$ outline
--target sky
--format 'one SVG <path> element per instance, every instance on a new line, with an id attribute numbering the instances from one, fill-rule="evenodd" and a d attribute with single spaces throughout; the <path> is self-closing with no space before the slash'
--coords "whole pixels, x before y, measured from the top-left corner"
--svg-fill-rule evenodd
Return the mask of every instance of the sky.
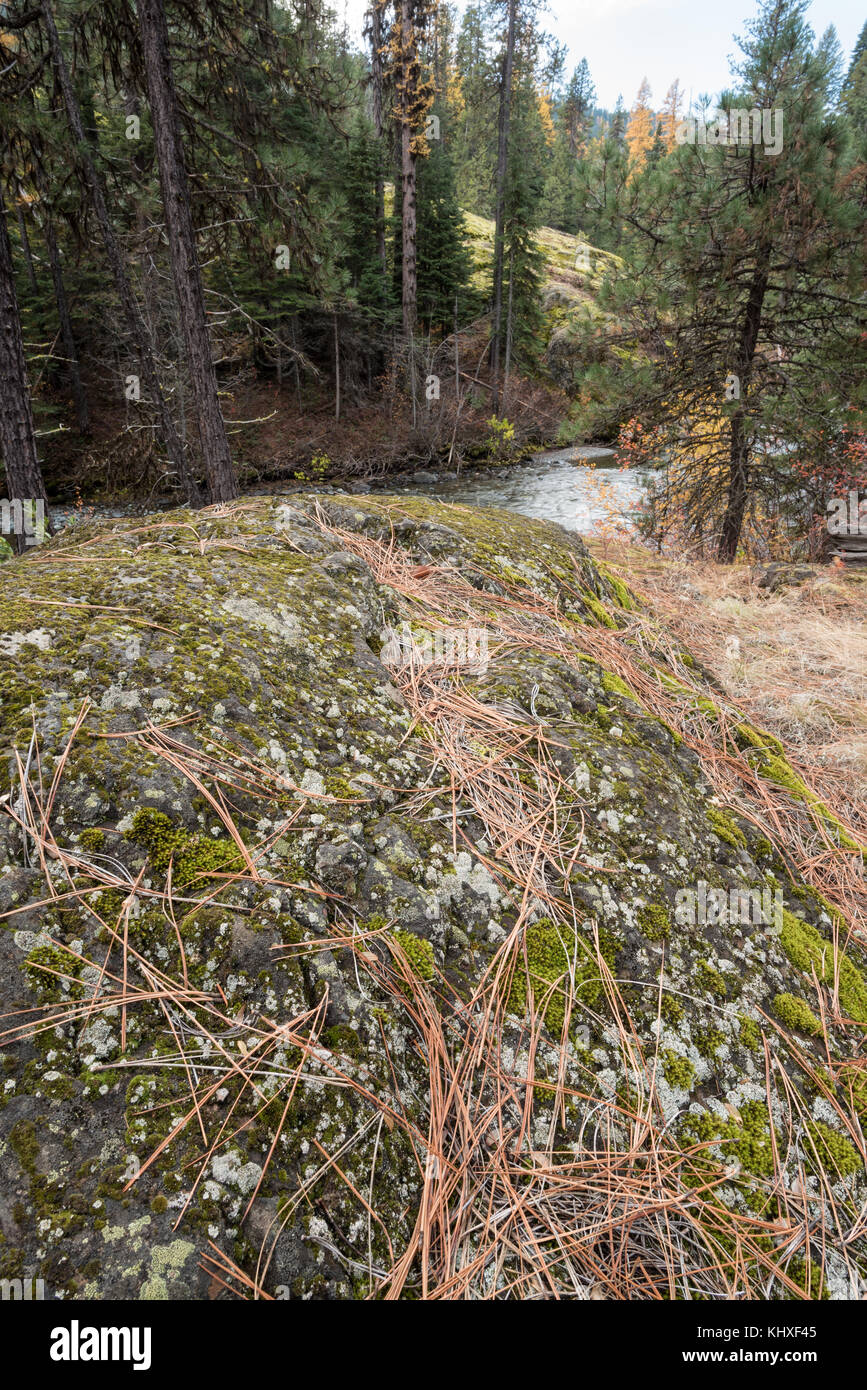
<path id="1" fill-rule="evenodd" d="M 727 85 L 729 73 L 728 57 L 738 52 L 734 37 L 758 10 L 754 0 L 638 0 L 549 0 L 545 28 L 567 47 L 567 74 L 586 55 L 601 106 L 612 109 L 620 93 L 627 108 L 632 105 L 643 77 L 650 81 L 653 102 L 660 104 L 671 82 L 678 77 L 686 95 L 717 94 Z M 806 16 L 818 37 L 833 23 L 847 63 L 867 14 L 866 0 L 813 0 Z M 359 41 L 367 0 L 329 0 L 333 7 Z M 458 0 L 458 10 L 464 10 L 463 0 Z"/>

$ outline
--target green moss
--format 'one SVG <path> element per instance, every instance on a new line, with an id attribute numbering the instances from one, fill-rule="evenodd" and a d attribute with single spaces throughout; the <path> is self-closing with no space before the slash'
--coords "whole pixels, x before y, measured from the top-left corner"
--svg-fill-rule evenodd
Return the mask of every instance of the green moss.
<path id="1" fill-rule="evenodd" d="M 663 940 L 668 936 L 671 930 L 671 919 L 667 908 L 660 904 L 644 904 L 637 910 L 637 919 L 639 928 L 645 937 L 654 942 Z"/>
<path id="2" fill-rule="evenodd" d="M 707 809 L 707 817 L 711 824 L 715 833 L 721 840 L 735 848 L 746 848 L 747 844 L 746 837 L 729 814 L 710 805 Z"/>
<path id="3" fill-rule="evenodd" d="M 86 828 L 79 833 L 79 844 L 84 851 L 88 853 L 96 853 L 102 850 L 105 844 L 105 836 L 103 831 L 97 828 Z"/>
<path id="4" fill-rule="evenodd" d="M 179 887 L 189 886 L 197 878 L 219 873 L 237 873 L 243 871 L 244 861 L 234 842 L 190 833 L 181 827 L 175 826 L 168 816 L 151 808 L 138 808 L 125 837 L 146 849 L 153 867 L 162 874 L 168 870 L 169 863 L 173 862 L 173 882 Z"/>
<path id="5" fill-rule="evenodd" d="M 839 821 L 797 775 L 781 751 L 780 754 L 765 754 L 758 769 L 765 778 L 784 788 L 794 798 L 803 802 L 814 815 L 836 830 L 840 845 L 846 849 L 859 850 L 865 848 L 846 833 Z"/>
<path id="6" fill-rule="evenodd" d="M 617 576 L 601 561 L 596 561 L 596 567 L 613 590 L 618 604 L 621 608 L 627 611 L 633 611 L 638 607 L 637 600 L 625 582 Z"/>
<path id="7" fill-rule="evenodd" d="M 824 939 L 814 927 L 784 908 L 780 943 L 788 958 L 806 975 L 811 976 L 814 970 L 819 980 L 833 989 L 835 973 L 834 951 L 832 944 Z M 837 951 L 837 970 L 840 1003 L 845 1013 L 856 1022 L 867 1024 L 867 982 L 845 953 Z"/>
<path id="8" fill-rule="evenodd" d="M 726 1041 L 726 1035 L 721 1029 L 713 1025 L 696 1028 L 694 1036 L 695 1045 L 700 1054 L 709 1060 L 713 1060 L 716 1054 Z"/>
<path id="9" fill-rule="evenodd" d="M 739 1121 L 733 1117 L 726 1121 L 707 1113 L 686 1116 L 681 1126 L 681 1137 L 688 1143 L 702 1144 L 717 1143 L 725 1159 L 736 1159 L 744 1170 L 754 1176 L 765 1178 L 773 1176 L 775 1169 L 769 1114 L 766 1106 L 759 1101 L 748 1101 L 741 1108 Z"/>
<path id="10" fill-rule="evenodd" d="M 756 1021 L 742 1014 L 740 1024 L 739 1040 L 743 1046 L 751 1050 L 759 1050 L 762 1046 L 762 1037 L 760 1027 Z"/>
<path id="11" fill-rule="evenodd" d="M 671 1050 L 666 1050 L 661 1053 L 663 1074 L 667 1083 L 672 1086 L 689 1091 L 693 1084 L 695 1077 L 695 1071 L 693 1065 L 687 1058 L 680 1055 Z"/>
<path id="12" fill-rule="evenodd" d="M 830 1170 L 842 1177 L 864 1170 L 863 1159 L 849 1140 L 822 1121 L 809 1121 L 807 1127 L 810 1139 L 815 1147 L 821 1169 Z"/>
<path id="13" fill-rule="evenodd" d="M 750 747 L 758 749 L 768 749 L 780 756 L 784 756 L 784 747 L 778 739 L 765 731 L 756 730 L 749 722 L 740 722 L 735 727 L 736 741 L 741 748 Z"/>
<path id="14" fill-rule="evenodd" d="M 670 1025 L 677 1025 L 684 1017 L 684 1007 L 680 1000 L 669 994 L 663 993 L 660 1003 L 660 1014 L 663 1020 Z"/>
<path id="15" fill-rule="evenodd" d="M 157 1195 L 150 1201 L 150 1210 L 156 1214 L 161 1214 L 167 1210 L 168 1202 L 165 1196 L 161 1195 Z"/>
<path id="16" fill-rule="evenodd" d="M 9 1134 L 9 1144 L 18 1159 L 23 1170 L 32 1176 L 36 1171 L 36 1163 L 40 1150 L 40 1146 L 36 1136 L 35 1126 L 28 1120 L 21 1120 L 14 1125 Z"/>
<path id="17" fill-rule="evenodd" d="M 595 619 L 597 624 L 614 630 L 617 625 L 602 603 L 593 595 L 586 591 L 582 591 L 581 600 Z"/>
<path id="18" fill-rule="evenodd" d="M 724 976 L 705 960 L 700 960 L 696 963 L 695 970 L 696 982 L 699 988 L 718 997 L 727 998 L 727 985 Z"/>
<path id="19" fill-rule="evenodd" d="M 597 1007 L 603 996 L 604 990 L 594 947 L 582 938 L 572 938 L 548 918 L 543 918 L 525 928 L 526 970 L 519 954 L 506 1007 L 512 1012 L 522 1016 L 527 1012 L 530 990 L 537 1010 L 550 992 L 544 1015 L 546 1025 L 555 1034 L 562 1033 L 566 1013 L 567 991 L 571 988 L 570 977 L 574 970 L 575 998 L 591 1007 Z M 610 934 L 600 931 L 600 951 L 609 969 L 613 969 L 617 946 Z M 574 956 L 567 948 L 567 944 L 573 948 Z"/>
<path id="20" fill-rule="evenodd" d="M 355 1058 L 361 1057 L 365 1050 L 357 1031 L 348 1026 L 342 1025 L 335 1025 L 324 1031 L 323 1040 L 328 1048 L 333 1052 L 345 1054 Z"/>
<path id="21" fill-rule="evenodd" d="M 636 698 L 634 693 L 619 676 L 614 673 L 607 671 L 603 671 L 602 678 L 602 685 L 604 690 L 609 693 L 617 693 L 635 701 Z"/>
<path id="22" fill-rule="evenodd" d="M 790 1030 L 816 1036 L 822 1034 L 822 1026 L 820 1021 L 804 1001 L 789 993 L 781 993 L 776 995 L 773 1001 L 773 1009 L 780 1021 Z"/>
<path id="23" fill-rule="evenodd" d="M 77 979 L 82 967 L 82 962 L 61 946 L 47 944 L 35 948 L 28 956 L 24 965 L 24 972 L 31 987 L 43 1002 L 58 1002 L 64 998 L 81 999 L 85 993 Z"/>
<path id="24" fill-rule="evenodd" d="M 791 1260 L 785 1272 L 788 1278 L 802 1290 L 811 1301 L 830 1299 L 830 1294 L 823 1280 L 823 1271 L 821 1265 L 810 1259 L 809 1261 L 801 1255 Z M 795 1298 L 790 1293 L 785 1292 L 783 1298 Z"/>
<path id="25" fill-rule="evenodd" d="M 433 979 L 435 973 L 433 948 L 430 942 L 406 931 L 399 930 L 394 933 L 394 938 L 402 949 L 412 972 L 416 977 L 424 981 L 429 981 Z"/>

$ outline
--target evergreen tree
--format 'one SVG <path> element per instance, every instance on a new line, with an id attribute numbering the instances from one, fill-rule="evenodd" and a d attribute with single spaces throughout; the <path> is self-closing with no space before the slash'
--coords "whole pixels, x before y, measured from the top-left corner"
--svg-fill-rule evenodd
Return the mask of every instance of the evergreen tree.
<path id="1" fill-rule="evenodd" d="M 863 323 L 860 242 L 863 213 L 861 184 L 852 178 L 853 156 L 843 120 L 828 113 L 836 77 L 829 48 L 816 43 L 803 17 L 805 0 L 766 0 L 741 42 L 744 57 L 736 71 L 738 88 L 722 96 L 724 109 L 784 111 L 783 144 L 723 143 L 717 123 L 699 126 L 705 142 L 681 145 L 670 158 L 630 182 L 621 167 L 617 209 L 628 231 L 622 272 L 614 273 L 603 302 L 625 330 L 611 330 L 619 346 L 616 368 L 602 368 L 594 385 L 600 404 L 616 395 L 649 427 L 654 426 L 681 485 L 680 503 L 696 528 L 716 525 L 720 560 L 735 559 L 744 521 L 754 500 L 778 487 L 794 445 L 808 435 L 815 450 L 831 447 L 857 393 L 854 360 Z"/>

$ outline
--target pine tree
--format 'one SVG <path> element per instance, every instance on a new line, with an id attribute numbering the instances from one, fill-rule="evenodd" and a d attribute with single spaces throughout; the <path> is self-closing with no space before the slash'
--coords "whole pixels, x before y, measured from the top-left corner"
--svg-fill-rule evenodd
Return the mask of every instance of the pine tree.
<path id="1" fill-rule="evenodd" d="M 816 42 L 803 18 L 804 0 L 766 0 L 741 42 L 744 59 L 736 69 L 737 89 L 722 96 L 724 109 L 784 111 L 782 146 L 721 142 L 716 122 L 701 129 L 706 143 L 688 143 L 632 181 L 622 175 L 617 207 L 627 230 L 623 270 L 615 273 L 601 304 L 622 327 L 611 332 L 619 347 L 615 366 L 600 371 L 594 389 L 599 402 L 614 401 L 659 431 L 659 444 L 680 476 L 682 510 L 696 529 L 716 527 L 720 561 L 735 559 L 745 518 L 761 494 L 777 495 L 795 450 L 806 438 L 817 452 L 832 447 L 857 395 L 857 345 L 863 322 L 860 241 L 864 209 L 844 120 L 828 114 L 835 81 L 831 49 Z M 598 327 L 591 332 L 598 351 Z"/>
<path id="2" fill-rule="evenodd" d="M 26 371 L 5 206 L 0 186 L 0 451 L 5 469 L 9 500 L 23 503 L 47 501 L 38 458 Z M 16 547 L 23 550 L 24 542 L 22 536 L 15 536 Z"/>
<path id="3" fill-rule="evenodd" d="M 462 322 L 473 299 L 469 289 L 471 263 L 465 240 L 464 218 L 457 202 L 454 172 L 446 136 L 445 116 L 441 116 L 441 139 L 432 142 L 429 156 L 421 162 L 418 183 L 418 304 L 420 318 L 429 331 L 437 332 L 451 327 L 456 312 Z"/>
<path id="4" fill-rule="evenodd" d="M 179 113 L 170 57 L 168 28 L 162 0 L 138 0 L 142 45 L 154 129 L 164 213 L 169 241 L 174 283 L 195 403 L 202 454 L 210 502 L 229 501 L 238 495 L 237 481 L 220 406 L 208 331 L 201 276 L 190 207 L 190 191 L 182 143 Z"/>

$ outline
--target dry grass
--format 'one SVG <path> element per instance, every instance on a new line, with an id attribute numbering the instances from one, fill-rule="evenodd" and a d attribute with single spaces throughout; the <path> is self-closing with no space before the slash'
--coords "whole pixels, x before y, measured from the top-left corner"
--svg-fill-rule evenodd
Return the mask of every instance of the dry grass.
<path id="1" fill-rule="evenodd" d="M 809 771 L 820 797 L 842 814 L 862 818 L 867 798 L 867 576 L 827 566 L 812 566 L 812 579 L 774 593 L 758 588 L 765 567 L 744 565 L 726 566 L 708 562 L 684 562 L 658 557 L 639 545 L 605 545 L 604 550 L 616 571 L 639 592 L 753 721 L 778 736 Z M 599 554 L 600 547 L 591 543 L 590 550 Z"/>

